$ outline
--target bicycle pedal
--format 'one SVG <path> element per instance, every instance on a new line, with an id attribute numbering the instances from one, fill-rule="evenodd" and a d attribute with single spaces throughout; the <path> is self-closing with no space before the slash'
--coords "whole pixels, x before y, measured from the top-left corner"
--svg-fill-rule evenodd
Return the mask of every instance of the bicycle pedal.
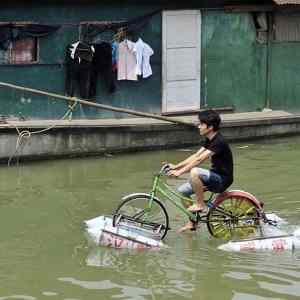
<path id="1" fill-rule="evenodd" d="M 193 215 L 194 214 L 205 216 L 208 215 L 209 211 L 209 209 L 201 209 L 203 210 L 192 211 Z"/>

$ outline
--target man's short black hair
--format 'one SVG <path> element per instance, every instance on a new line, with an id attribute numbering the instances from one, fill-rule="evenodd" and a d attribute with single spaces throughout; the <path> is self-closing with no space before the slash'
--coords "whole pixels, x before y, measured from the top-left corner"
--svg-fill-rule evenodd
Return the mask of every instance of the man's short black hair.
<path id="1" fill-rule="evenodd" d="M 214 131 L 217 131 L 219 128 L 221 121 L 221 119 L 218 113 L 215 111 L 211 109 L 207 110 L 199 112 L 198 116 L 199 120 L 201 123 L 205 123 L 208 127 L 211 126 L 213 127 Z"/>

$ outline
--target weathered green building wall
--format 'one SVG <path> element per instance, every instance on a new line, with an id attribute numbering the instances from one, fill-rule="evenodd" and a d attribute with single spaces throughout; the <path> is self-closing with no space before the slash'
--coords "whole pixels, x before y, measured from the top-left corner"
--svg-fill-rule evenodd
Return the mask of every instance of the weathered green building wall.
<path id="1" fill-rule="evenodd" d="M 203 103 L 211 107 L 218 107 L 233 106 L 236 111 L 251 111 L 264 108 L 265 102 L 266 72 L 266 46 L 256 41 L 256 32 L 253 20 L 251 14 L 244 13 L 205 12 L 203 16 L 202 43 L 202 99 Z"/>
<path id="2" fill-rule="evenodd" d="M 295 62 L 300 55 L 300 43 L 271 43 L 271 51 L 267 51 L 267 43 L 261 44 L 256 41 L 256 31 L 252 15 L 248 13 L 229 13 L 219 10 L 202 10 L 201 89 L 201 107 L 216 107 L 233 106 L 236 111 L 251 111 L 263 109 L 267 104 L 266 96 L 269 95 L 270 108 L 292 110 L 300 108 L 300 87 L 298 78 L 300 66 Z M 3 5 L 0 14 L 0 22 L 14 22 L 29 21 L 50 24 L 63 24 L 62 28 L 50 35 L 40 39 L 39 47 L 40 51 L 39 64 L 25 65 L 0 65 L 0 81 L 7 82 L 23 86 L 64 94 L 64 68 L 65 48 L 67 44 L 78 40 L 79 34 L 79 21 L 115 21 L 126 20 L 149 13 L 159 8 L 163 9 L 169 7 L 162 4 L 135 4 L 131 2 L 116 3 L 112 2 L 99 2 L 92 4 L 32 4 L 30 9 L 25 5 L 16 4 L 12 5 Z M 151 58 L 151 64 L 154 75 L 147 79 L 141 79 L 137 82 L 127 81 L 117 81 L 117 91 L 113 94 L 108 94 L 100 79 L 97 91 L 97 102 L 127 108 L 155 113 L 159 113 L 161 109 L 162 87 L 161 81 L 162 55 L 162 25 L 161 14 L 157 13 L 150 21 L 137 35 L 142 37 L 154 50 L 154 54 Z M 0 88 L 0 115 L 24 116 L 26 118 L 60 118 L 68 108 L 66 103 L 27 93 L 23 93 L 5 88 Z M 114 117 L 119 119 L 127 115 L 103 111 L 97 111 L 93 108 L 78 107 L 73 114 L 74 118 Z M 270 53 L 270 71 L 267 75 L 267 54 Z M 267 80 L 269 74 L 269 86 Z"/>
<path id="3" fill-rule="evenodd" d="M 282 109 L 296 112 L 300 110 L 300 42 L 286 42 L 282 43 L 274 42 L 271 44 L 270 59 L 271 63 L 270 76 L 270 97 L 271 107 L 274 109 Z"/>
<path id="4" fill-rule="evenodd" d="M 38 64 L 26 65 L 0 65 L 0 81 L 12 83 L 18 85 L 64 94 L 65 77 L 64 62 L 66 45 L 79 39 L 79 22 L 86 21 L 122 21 L 146 14 L 159 8 L 153 5 L 120 4 L 116 5 L 110 4 L 39 5 L 34 4 L 29 11 L 25 6 L 16 5 L 10 8 L 2 7 L 0 17 L 0 22 L 14 22 L 29 21 L 50 24 L 65 24 L 61 29 L 50 35 L 40 39 L 40 59 Z M 141 38 L 150 44 L 154 51 L 151 62 L 154 75 L 147 79 L 142 79 L 137 82 L 117 81 L 117 91 L 112 94 L 107 93 L 100 80 L 97 90 L 97 102 L 101 103 L 150 112 L 160 112 L 161 108 L 161 14 L 156 14 L 144 28 L 139 31 Z M 54 102 L 43 97 L 2 88 L 0 90 L 1 115 L 10 115 L 37 118 L 60 118 L 67 109 L 66 103 L 58 101 Z M 120 117 L 125 116 L 105 111 L 97 111 L 92 108 L 77 107 L 72 117 Z M 74 25 L 65 25 L 70 22 Z"/>

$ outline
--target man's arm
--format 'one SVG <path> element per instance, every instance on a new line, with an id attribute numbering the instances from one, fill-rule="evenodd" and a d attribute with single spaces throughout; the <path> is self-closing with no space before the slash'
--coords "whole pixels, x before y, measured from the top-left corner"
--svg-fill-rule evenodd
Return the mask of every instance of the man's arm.
<path id="1" fill-rule="evenodd" d="M 197 152 L 190 156 L 188 158 L 181 162 L 175 165 L 171 165 L 171 168 L 174 170 L 178 170 L 185 166 L 193 161 L 203 153 L 206 149 L 203 147 L 201 147 Z"/>
<path id="2" fill-rule="evenodd" d="M 183 162 L 186 162 L 184 166 L 181 166 L 178 170 L 177 168 L 173 170 L 172 170 L 168 173 L 169 175 L 177 177 L 185 173 L 190 171 L 192 168 L 197 166 L 206 160 L 210 158 L 213 153 L 213 152 L 207 149 L 203 148 L 205 150 L 201 151 L 202 147 L 197 153 L 191 156 L 186 160 Z"/>

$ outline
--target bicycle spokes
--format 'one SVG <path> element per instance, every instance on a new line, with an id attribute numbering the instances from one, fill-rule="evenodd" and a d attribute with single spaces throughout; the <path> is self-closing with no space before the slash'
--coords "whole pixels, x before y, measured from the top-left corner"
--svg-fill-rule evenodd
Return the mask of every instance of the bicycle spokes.
<path id="1" fill-rule="evenodd" d="M 258 226 L 259 226 L 259 217 L 257 209 L 255 205 L 248 199 L 240 197 L 230 197 L 223 200 L 218 206 L 213 208 L 210 212 L 208 216 L 208 228 L 211 234 L 216 237 L 226 239 L 230 239 L 235 238 L 239 239 L 248 237 L 255 234 Z"/>
<path id="2" fill-rule="evenodd" d="M 167 233 L 169 221 L 167 213 L 164 207 L 160 202 L 149 195 L 143 194 L 132 194 L 127 197 L 119 206 L 116 211 L 116 213 L 124 216 L 124 218 L 136 223 L 141 227 L 152 230 L 154 234 L 159 236 L 162 240 Z"/>

